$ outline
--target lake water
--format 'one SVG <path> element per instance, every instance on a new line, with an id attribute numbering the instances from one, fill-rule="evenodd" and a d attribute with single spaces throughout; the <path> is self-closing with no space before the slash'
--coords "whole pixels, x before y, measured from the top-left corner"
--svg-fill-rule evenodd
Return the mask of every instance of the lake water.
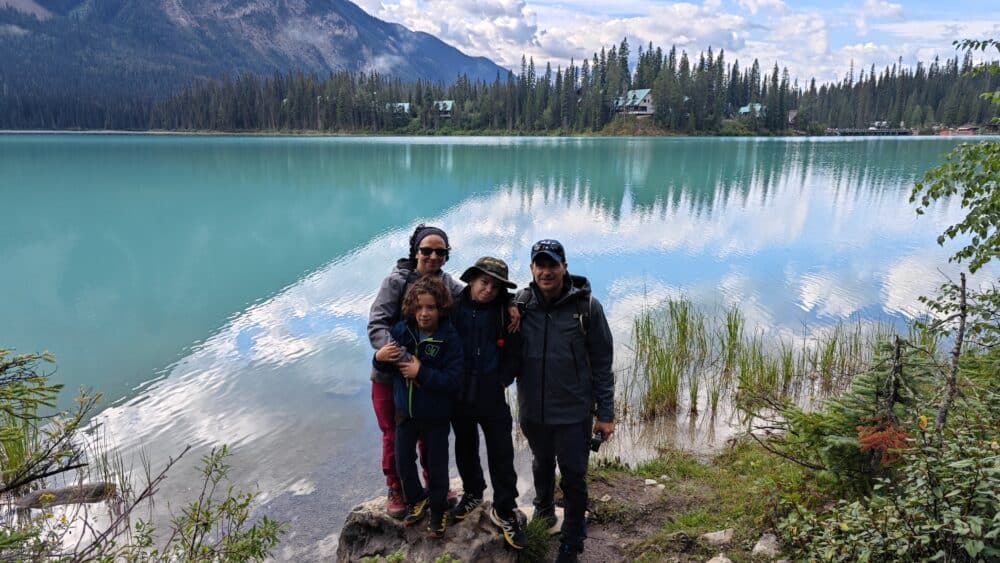
<path id="1" fill-rule="evenodd" d="M 110 443 L 130 456 L 143 447 L 157 464 L 190 443 L 195 449 L 162 489 L 168 498 L 190 492 L 189 467 L 214 444 L 232 444 L 235 479 L 260 488 L 264 511 L 293 525 L 279 556 L 300 559 L 331 554 L 349 506 L 384 491 L 378 463 L 379 439 L 368 396 L 370 351 L 365 334 L 368 306 L 416 223 L 424 221 L 446 228 L 455 248 L 446 268 L 455 275 L 487 253 L 508 260 L 515 282 L 528 282 L 529 245 L 550 236 L 566 244 L 570 272 L 589 277 L 614 329 L 621 368 L 626 364 L 632 317 L 646 306 L 682 294 L 709 306 L 740 303 L 751 324 L 790 334 L 857 316 L 899 322 L 921 311 L 916 297 L 930 292 L 956 267 L 946 262 L 954 248 L 938 248 L 935 235 L 962 216 L 956 201 L 941 205 L 919 219 L 907 199 L 913 183 L 959 141 L 952 139 L 775 139 L 271 138 L 152 136 L 0 135 L 0 345 L 23 352 L 50 349 L 60 360 L 54 378 L 72 390 L 83 385 L 105 392 L 105 410 L 97 417 Z M 997 280 L 998 270 L 984 270 L 973 283 Z M 520 491 L 531 492 L 522 470 Z"/>

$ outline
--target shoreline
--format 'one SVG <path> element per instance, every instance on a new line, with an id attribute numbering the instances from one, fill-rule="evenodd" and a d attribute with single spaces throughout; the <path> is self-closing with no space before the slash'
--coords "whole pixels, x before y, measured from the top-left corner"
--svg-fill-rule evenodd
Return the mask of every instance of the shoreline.
<path id="1" fill-rule="evenodd" d="M 101 136 L 184 136 L 207 137 L 265 137 L 320 138 L 476 138 L 498 137 L 540 139 L 579 138 L 679 138 L 702 139 L 706 138 L 721 139 L 869 139 L 876 138 L 909 139 L 995 139 L 1000 138 L 1000 134 L 982 135 L 914 135 L 898 136 L 868 135 L 848 136 L 795 134 L 779 135 L 737 135 L 642 134 L 603 134 L 599 133 L 579 134 L 547 134 L 480 132 L 437 134 L 409 134 L 396 132 L 386 133 L 358 132 L 325 132 L 304 130 L 290 131 L 219 131 L 205 130 L 187 131 L 165 130 L 30 130 L 0 129 L 0 135 L 45 135 L 60 136 L 64 135 Z"/>

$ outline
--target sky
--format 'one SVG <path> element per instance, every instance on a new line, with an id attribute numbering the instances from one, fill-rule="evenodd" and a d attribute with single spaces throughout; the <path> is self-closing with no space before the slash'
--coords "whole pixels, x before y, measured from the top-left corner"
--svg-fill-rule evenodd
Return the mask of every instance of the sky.
<path id="1" fill-rule="evenodd" d="M 929 63 L 935 55 L 951 58 L 956 53 L 951 41 L 966 38 L 1000 38 L 1000 0 L 917 1 L 859 0 L 848 2 L 765 0 L 710 0 L 691 2 L 619 0 L 353 0 L 373 16 L 434 35 L 470 55 L 484 56 L 519 73 L 522 55 L 532 57 L 539 71 L 548 63 L 565 67 L 571 59 L 580 60 L 627 37 L 634 58 L 639 45 L 674 46 L 694 56 L 711 46 L 715 53 L 724 48 L 727 62 L 737 58 L 744 69 L 757 57 L 765 71 L 777 63 L 803 84 L 813 77 L 819 82 L 839 80 L 846 76 L 853 60 L 856 72 L 875 64 L 878 69 L 896 63 L 901 56 L 904 66 L 914 66 L 918 60 Z"/>

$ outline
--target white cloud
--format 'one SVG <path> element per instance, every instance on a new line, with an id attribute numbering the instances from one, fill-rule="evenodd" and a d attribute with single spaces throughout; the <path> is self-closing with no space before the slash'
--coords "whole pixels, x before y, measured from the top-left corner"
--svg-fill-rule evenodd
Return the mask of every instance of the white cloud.
<path id="1" fill-rule="evenodd" d="M 38 19 L 43 21 L 52 17 L 51 12 L 39 4 L 34 0 L 0 0 L 0 9 L 9 8 L 28 14 L 33 15 Z"/>
<path id="2" fill-rule="evenodd" d="M 872 24 L 870 28 L 899 38 L 927 43 L 943 43 L 951 47 L 951 41 L 963 38 L 988 37 L 1000 35 L 1000 19 L 995 17 L 973 20 L 936 19 L 932 20 L 919 20 Z"/>
<path id="3" fill-rule="evenodd" d="M 785 43 L 797 45 L 806 44 L 810 55 L 821 55 L 827 52 L 828 48 L 827 22 L 819 13 L 796 13 L 785 13 L 779 17 L 769 36 L 770 40 L 777 44 Z"/>
<path id="4" fill-rule="evenodd" d="M 897 18 L 903 16 L 903 6 L 900 4 L 889 2 L 885 0 L 866 0 L 855 19 L 855 24 L 858 34 L 862 36 L 867 35 L 869 28 L 868 20 L 874 18 Z"/>
<path id="5" fill-rule="evenodd" d="M 739 6 L 744 9 L 749 11 L 753 15 L 757 14 L 762 9 L 769 9 L 782 10 L 786 7 L 783 0 L 739 0 Z"/>
<path id="6" fill-rule="evenodd" d="M 0 26 L 0 37 L 11 36 L 16 37 L 26 35 L 29 33 L 28 30 L 22 28 L 11 24 L 4 24 Z"/>
<path id="7" fill-rule="evenodd" d="M 521 53 L 534 42 L 538 31 L 533 11 L 528 8 L 525 0 L 401 0 L 394 2 L 371 0 L 363 0 L 357 3 L 376 17 L 401 24 L 413 30 L 429 33 L 470 55 L 489 57 L 499 64 L 512 68 L 519 64 Z"/>
<path id="8" fill-rule="evenodd" d="M 1000 36 L 1000 13 L 984 14 L 977 20 L 946 19 L 914 20 L 904 3 L 885 0 L 860 0 L 851 7 L 799 7 L 784 0 L 752 0 L 688 2 L 647 2 L 632 0 L 611 3 L 602 0 L 361 0 L 357 3 L 375 16 L 433 34 L 471 55 L 485 56 L 519 73 L 522 55 L 533 58 L 539 71 L 550 61 L 553 68 L 586 58 L 627 38 L 635 55 L 640 45 L 653 44 L 668 50 L 672 44 L 694 56 L 711 46 L 715 52 L 725 48 L 727 61 L 738 59 L 745 69 L 756 57 L 766 69 L 776 61 L 803 84 L 813 77 L 822 82 L 843 79 L 852 61 L 857 69 L 894 64 L 901 55 L 908 65 L 937 56 L 954 56 L 951 40 L 962 37 Z M 844 44 L 844 34 L 866 38 L 854 44 Z"/>

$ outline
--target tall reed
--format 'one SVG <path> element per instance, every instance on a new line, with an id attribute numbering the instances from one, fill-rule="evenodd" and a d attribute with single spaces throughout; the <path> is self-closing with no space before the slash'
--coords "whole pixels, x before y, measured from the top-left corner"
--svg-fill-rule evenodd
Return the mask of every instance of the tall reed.
<path id="1" fill-rule="evenodd" d="M 798 400 L 806 396 L 831 394 L 847 385 L 854 374 L 860 373 L 873 363 L 874 343 L 895 333 L 889 324 L 858 321 L 850 323 L 841 322 L 796 339 L 775 335 L 758 326 L 748 334 L 745 317 L 737 305 L 708 315 L 688 300 L 671 300 L 656 308 L 646 310 L 634 320 L 634 343 L 635 359 L 631 388 L 639 392 L 642 415 L 647 418 L 675 413 L 685 405 L 691 415 L 699 412 L 699 402 L 704 399 L 710 412 L 716 413 L 721 402 L 728 397 L 738 405 L 741 397 L 764 394 Z M 681 394 L 686 390 L 686 404 L 682 406 Z"/>

